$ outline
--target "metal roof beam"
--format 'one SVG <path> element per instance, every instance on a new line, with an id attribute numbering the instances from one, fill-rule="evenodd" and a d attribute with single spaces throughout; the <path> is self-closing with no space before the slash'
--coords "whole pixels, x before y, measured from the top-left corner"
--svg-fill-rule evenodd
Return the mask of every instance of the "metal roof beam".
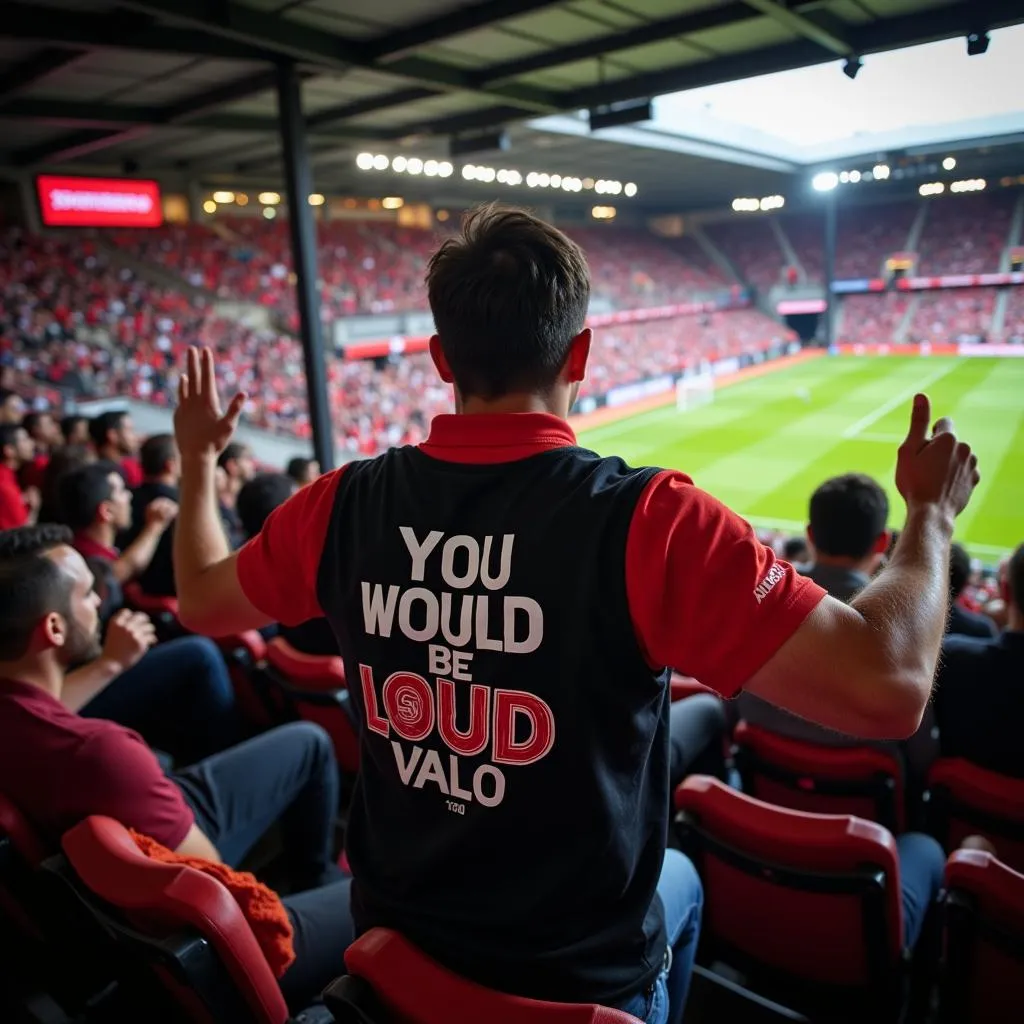
<path id="1" fill-rule="evenodd" d="M 58 45 L 81 50 L 104 48 L 201 56 L 221 59 L 264 60 L 271 56 L 267 51 L 217 36 L 200 35 L 193 31 L 157 24 L 152 18 L 121 10 L 115 15 L 103 16 L 19 0 L 3 0 L 3 17 L 0 21 L 0 38 L 9 38 L 49 45 Z"/>
<path id="2" fill-rule="evenodd" d="M 0 100 L 13 96 L 43 81 L 50 76 L 80 59 L 82 55 L 80 50 L 55 47 L 45 49 L 31 57 L 18 63 L 12 68 L 0 76 Z"/>
<path id="3" fill-rule="evenodd" d="M 744 0 L 744 4 L 804 38 L 839 56 L 850 56 L 854 51 L 844 31 L 827 27 L 810 16 L 803 15 L 774 0 Z"/>
<path id="4" fill-rule="evenodd" d="M 425 20 L 411 26 L 398 29 L 368 43 L 367 52 L 374 61 L 386 63 L 416 50 L 478 28 L 494 26 L 498 22 L 561 4 L 565 0 L 491 0 L 485 3 L 478 3 L 471 7 L 465 7 L 439 17 Z"/>
<path id="5" fill-rule="evenodd" d="M 336 121 L 341 121 L 371 113 L 412 103 L 438 95 L 437 90 L 413 87 L 342 104 L 321 110 L 307 117 L 306 122 L 308 130 Z"/>
<path id="6" fill-rule="evenodd" d="M 202 32 L 217 35 L 298 61 L 336 69 L 355 67 L 381 71 L 445 91 L 479 92 L 481 87 L 460 69 L 440 62 L 413 57 L 396 60 L 384 66 L 377 66 L 368 52 L 366 44 L 226 0 L 216 5 L 216 15 L 211 16 L 210 5 L 203 0 L 123 0 L 121 6 L 174 23 L 182 23 Z M 541 113 L 562 109 L 561 97 L 545 90 L 523 85 L 511 85 L 486 91 L 527 110 Z"/>
<path id="7" fill-rule="evenodd" d="M 600 85 L 574 90 L 566 99 L 566 109 L 577 109 L 675 92 L 823 63 L 836 59 L 833 53 L 807 39 L 679 67 L 665 69 Z M 1018 0 L 969 0 L 948 7 L 889 18 L 850 28 L 848 36 L 853 52 L 861 54 L 891 50 L 953 37 L 975 31 L 979 23 L 994 28 L 1024 22 L 1024 9 Z"/>
<path id="8" fill-rule="evenodd" d="M 745 3 L 735 2 L 723 6 L 674 16 L 578 43 L 556 48 L 491 66 L 472 73 L 474 78 L 483 85 L 555 68 L 566 64 L 607 55 L 644 45 L 711 29 L 720 28 L 752 19 L 755 15 Z"/>

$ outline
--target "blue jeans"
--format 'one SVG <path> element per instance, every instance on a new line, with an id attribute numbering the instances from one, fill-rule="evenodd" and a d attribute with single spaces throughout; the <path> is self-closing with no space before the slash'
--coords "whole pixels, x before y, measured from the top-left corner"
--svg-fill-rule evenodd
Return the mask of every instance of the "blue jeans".
<path id="1" fill-rule="evenodd" d="M 946 857 L 939 843 L 932 837 L 919 833 L 906 833 L 896 839 L 897 850 L 900 869 L 902 903 L 904 920 L 904 946 L 912 950 L 920 938 L 928 911 L 934 903 L 942 883 Z"/>
<path id="2" fill-rule="evenodd" d="M 238 742 L 242 737 L 232 684 L 222 655 L 214 642 L 205 637 L 189 636 L 159 644 L 148 651 L 136 665 L 120 675 L 81 709 L 83 716 L 112 720 L 140 733 L 150 745 L 172 754 L 178 763 L 188 764 L 222 750 Z"/>
<path id="3" fill-rule="evenodd" d="M 663 905 L 670 957 L 666 957 L 666 964 L 649 991 L 640 994 L 618 1007 L 648 1024 L 678 1024 L 682 1021 L 699 935 L 703 898 L 701 882 L 691 861 L 679 851 L 669 848 L 665 854 L 657 891 Z"/>

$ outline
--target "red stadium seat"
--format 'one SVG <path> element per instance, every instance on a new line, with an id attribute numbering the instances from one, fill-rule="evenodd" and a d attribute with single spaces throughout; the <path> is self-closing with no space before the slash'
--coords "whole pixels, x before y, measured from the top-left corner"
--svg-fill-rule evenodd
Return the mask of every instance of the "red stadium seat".
<path id="1" fill-rule="evenodd" d="M 928 829 L 949 853 L 956 850 L 968 835 L 982 835 L 994 845 L 1000 860 L 1017 870 L 1024 871 L 1024 779 L 1009 778 L 987 770 L 963 759 L 941 758 L 932 765 L 928 778 Z"/>
<path id="2" fill-rule="evenodd" d="M 92 816 L 71 829 L 61 841 L 75 877 L 71 882 L 120 950 L 125 968 L 123 980 L 137 986 L 140 980 L 139 965 L 149 969 L 148 976 L 158 982 L 148 994 L 162 1008 L 169 994 L 184 1020 L 208 1022 L 245 1022 L 249 1024 L 285 1024 L 289 1015 L 281 990 L 236 900 L 218 880 L 190 867 L 153 861 L 140 852 L 126 829 L 111 818 Z"/>
<path id="3" fill-rule="evenodd" d="M 276 698 L 289 708 L 294 717 L 313 722 L 323 727 L 331 737 L 339 767 L 348 774 L 356 775 L 359 765 L 359 738 L 346 711 L 342 708 L 346 686 L 344 669 L 341 657 L 308 655 L 298 651 L 283 638 L 277 637 L 267 645 L 266 659 L 268 667 L 267 677 L 277 689 Z"/>
<path id="4" fill-rule="evenodd" d="M 1024 875 L 1017 873 L 988 853 L 975 850 L 959 850 L 952 855 L 946 867 L 945 932 L 945 953 L 940 1004 L 940 1024 L 1000 1024 L 1020 1015 L 1021 1004 L 1021 980 L 1024 975 Z"/>
<path id="5" fill-rule="evenodd" d="M 167 640 L 184 634 L 186 630 L 180 625 L 178 601 L 176 597 L 156 596 L 146 594 L 137 582 L 125 583 L 122 589 L 126 605 L 134 610 L 146 613 L 152 621 L 161 640 Z"/>
<path id="6" fill-rule="evenodd" d="M 744 972 L 753 991 L 814 1017 L 820 1007 L 847 1006 L 859 1012 L 897 1013 L 902 1005 L 904 951 L 900 878 L 895 839 L 880 825 L 850 816 L 812 814 L 773 806 L 733 790 L 709 776 L 690 776 L 675 792 L 680 843 L 696 864 L 704 885 L 701 960 L 706 963 L 721 960 Z"/>
<path id="7" fill-rule="evenodd" d="M 0 793 L 0 914 L 9 925 L 9 930 L 21 933 L 35 940 L 42 939 L 40 923 L 36 920 L 29 895 L 32 873 L 50 852 L 36 832 L 17 807 L 4 795 Z"/>
<path id="8" fill-rule="evenodd" d="M 639 1024 L 636 1018 L 624 1012 L 594 1005 L 543 1002 L 489 990 L 442 967 L 397 932 L 375 927 L 356 940 L 344 954 L 348 976 L 338 979 L 325 991 L 325 1001 L 338 1021 L 360 1021 L 369 1024 L 546 1024 Z"/>
<path id="9" fill-rule="evenodd" d="M 239 709 L 245 720 L 258 728 L 268 728 L 281 721 L 282 709 L 263 684 L 264 680 L 260 670 L 267 656 L 267 645 L 260 633 L 254 629 L 241 633 L 215 638 L 227 664 Z"/>
<path id="10" fill-rule="evenodd" d="M 792 739 L 741 721 L 732 734 L 736 745 L 736 762 L 742 778 L 744 791 L 754 797 L 779 806 L 813 813 L 854 815 L 881 824 L 897 835 L 904 831 L 904 797 L 901 765 L 896 757 L 876 748 L 867 746 L 829 747 Z"/>

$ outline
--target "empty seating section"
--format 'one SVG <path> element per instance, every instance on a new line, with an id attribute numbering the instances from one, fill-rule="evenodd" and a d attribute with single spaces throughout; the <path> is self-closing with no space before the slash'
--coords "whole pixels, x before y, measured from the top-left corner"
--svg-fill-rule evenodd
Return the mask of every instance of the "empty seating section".
<path id="1" fill-rule="evenodd" d="M 841 319 L 837 340 L 841 343 L 891 343 L 895 341 L 912 299 L 912 294 L 903 292 L 880 293 L 847 295 L 841 299 Z"/>
<path id="2" fill-rule="evenodd" d="M 996 288 L 968 288 L 923 292 L 917 296 L 916 303 L 906 340 L 913 342 L 977 341 L 983 339 L 988 335 L 996 303 L 997 293 Z"/>
<path id="3" fill-rule="evenodd" d="M 916 271 L 922 275 L 990 273 L 1000 271 L 1000 261 L 1006 246 L 1014 205 L 1018 198 L 1016 193 L 1004 191 L 970 196 L 948 196 L 930 203 L 919 244 L 920 257 Z"/>

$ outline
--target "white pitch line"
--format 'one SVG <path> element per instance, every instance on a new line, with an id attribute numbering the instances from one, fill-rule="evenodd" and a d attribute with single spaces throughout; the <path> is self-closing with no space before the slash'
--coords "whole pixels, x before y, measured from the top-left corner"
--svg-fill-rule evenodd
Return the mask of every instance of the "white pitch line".
<path id="1" fill-rule="evenodd" d="M 856 437 L 866 428 L 870 426 L 899 406 L 910 400 L 915 395 L 959 367 L 957 362 L 933 372 L 923 380 L 916 382 L 912 388 L 905 390 L 894 396 L 882 405 L 844 430 L 841 436 L 845 439 L 850 439 Z"/>

